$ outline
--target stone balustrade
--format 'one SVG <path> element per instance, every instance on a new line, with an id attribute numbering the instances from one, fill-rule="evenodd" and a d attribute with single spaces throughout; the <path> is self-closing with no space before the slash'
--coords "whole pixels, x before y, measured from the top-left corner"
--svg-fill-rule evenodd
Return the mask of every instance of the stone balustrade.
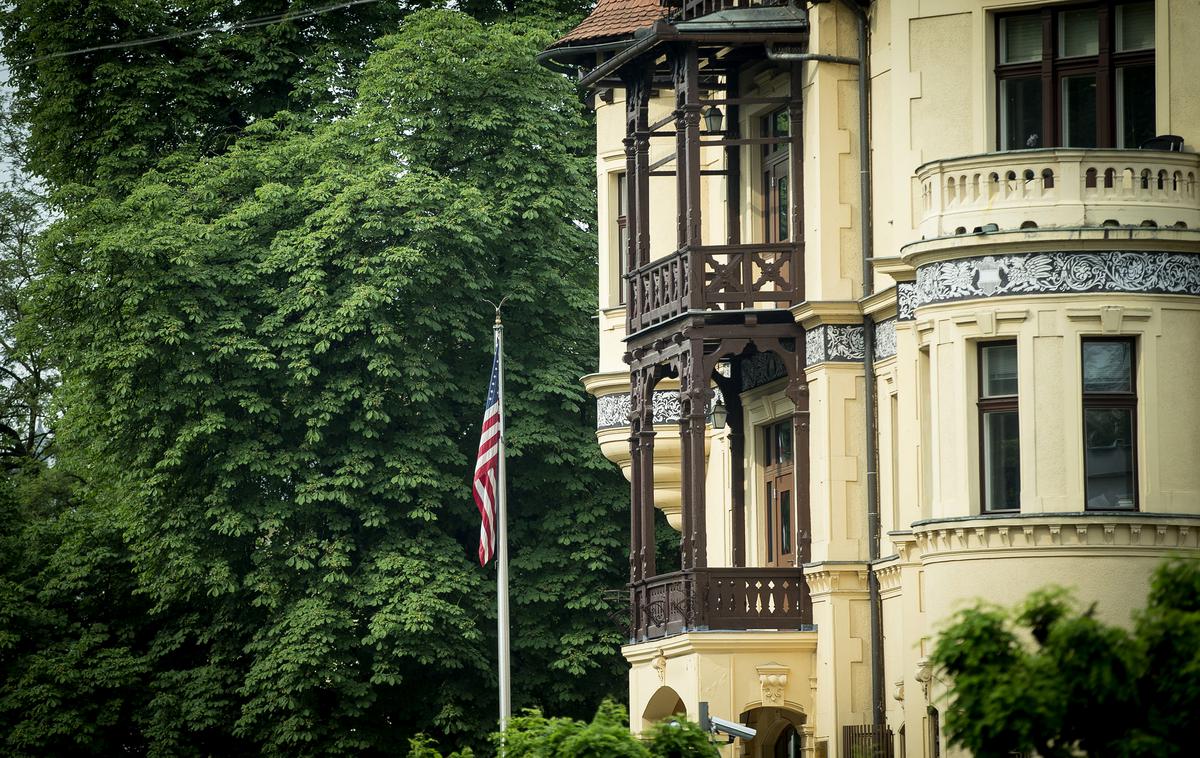
<path id="1" fill-rule="evenodd" d="M 1084 149 L 1046 149 L 1000 152 L 928 162 L 917 169 L 919 232 L 923 240 L 984 232 L 1045 228 L 1069 228 L 1114 226 L 1200 228 L 1200 154 L 1144 150 Z"/>

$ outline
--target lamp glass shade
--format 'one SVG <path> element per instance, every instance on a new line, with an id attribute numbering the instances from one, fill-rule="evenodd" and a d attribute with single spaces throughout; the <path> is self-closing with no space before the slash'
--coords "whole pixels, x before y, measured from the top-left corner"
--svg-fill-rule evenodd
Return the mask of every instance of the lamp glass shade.
<path id="1" fill-rule="evenodd" d="M 726 408 L 722 402 L 718 401 L 714 406 L 711 413 L 712 425 L 715 430 L 721 430 L 726 427 L 728 414 Z"/>
<path id="2" fill-rule="evenodd" d="M 708 132 L 718 132 L 722 131 L 724 113 L 716 106 L 712 106 L 707 109 L 704 114 L 705 127 Z"/>

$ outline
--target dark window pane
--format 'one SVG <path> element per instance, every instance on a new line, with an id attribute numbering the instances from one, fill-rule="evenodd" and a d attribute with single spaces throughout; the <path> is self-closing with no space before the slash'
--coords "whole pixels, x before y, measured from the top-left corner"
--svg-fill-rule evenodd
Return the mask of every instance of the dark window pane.
<path id="1" fill-rule="evenodd" d="M 982 347 L 984 372 L 983 397 L 1010 396 L 1018 394 L 1017 371 L 1017 347 L 1013 344 L 986 346 Z"/>
<path id="2" fill-rule="evenodd" d="M 1155 136 L 1155 86 L 1153 65 L 1126 66 L 1117 70 L 1116 79 L 1117 93 L 1118 147 L 1137 148 L 1145 141 Z"/>
<path id="3" fill-rule="evenodd" d="M 772 446 L 774 431 L 772 427 L 767 427 L 763 429 L 764 435 L 764 459 L 767 465 L 771 465 L 775 462 L 773 456 L 773 448 Z"/>
<path id="4" fill-rule="evenodd" d="M 789 181 L 787 175 L 778 176 L 777 183 L 778 192 L 777 193 L 778 237 L 780 241 L 787 240 L 788 238 Z"/>
<path id="5" fill-rule="evenodd" d="M 988 412 L 983 415 L 984 431 L 984 449 L 985 509 L 990 510 L 1020 509 L 1019 452 L 1019 431 L 1017 410 Z"/>
<path id="6" fill-rule="evenodd" d="M 1154 2 L 1149 2 L 1123 4 L 1117 7 L 1116 26 L 1117 51 L 1126 51 L 1150 49 L 1154 47 Z"/>
<path id="7" fill-rule="evenodd" d="M 1092 509 L 1129 509 L 1135 506 L 1133 466 L 1133 435 L 1132 410 L 1127 408 L 1089 408 L 1084 411 L 1085 441 L 1086 505 Z"/>
<path id="8" fill-rule="evenodd" d="M 789 132 L 789 116 L 786 110 L 781 110 L 774 115 L 774 136 L 788 136 Z"/>
<path id="9" fill-rule="evenodd" d="M 1067 76 L 1062 79 L 1062 120 L 1063 142 L 1066 147 L 1097 147 L 1096 79 L 1094 75 Z"/>
<path id="10" fill-rule="evenodd" d="M 792 462 L 792 437 L 790 423 L 783 423 L 776 426 L 777 434 L 777 448 L 779 452 L 779 462 L 784 464 Z"/>
<path id="11" fill-rule="evenodd" d="M 790 491 L 780 491 L 780 524 L 781 534 L 780 536 L 781 554 L 790 554 L 792 550 L 791 525 L 791 508 Z"/>
<path id="12" fill-rule="evenodd" d="M 1042 59 L 1042 22 L 1040 13 L 1004 18 L 1000 21 L 1001 47 L 1001 64 L 1036 61 Z"/>
<path id="13" fill-rule="evenodd" d="M 1097 10 L 1093 8 L 1062 12 L 1059 16 L 1059 55 L 1063 57 L 1090 56 L 1097 55 L 1099 48 L 1098 43 L 1099 31 Z"/>
<path id="14" fill-rule="evenodd" d="M 1040 147 L 1043 141 L 1041 136 L 1043 115 L 1041 81 L 1037 76 L 1026 78 L 1003 79 L 1000 83 L 1001 119 L 1001 149 L 1005 150 L 1035 148 Z"/>
<path id="15" fill-rule="evenodd" d="M 1083 388 L 1085 393 L 1127 393 L 1132 391 L 1132 365 L 1131 344 L 1123 341 L 1084 341 L 1082 350 L 1083 360 Z"/>

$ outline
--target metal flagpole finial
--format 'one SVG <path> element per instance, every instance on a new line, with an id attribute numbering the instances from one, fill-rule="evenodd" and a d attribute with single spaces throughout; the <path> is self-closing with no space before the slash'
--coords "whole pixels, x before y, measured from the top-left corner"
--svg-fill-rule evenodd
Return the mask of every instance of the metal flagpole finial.
<path id="1" fill-rule="evenodd" d="M 501 310 L 505 302 L 510 298 L 507 294 L 500 300 L 499 304 L 485 298 L 483 301 L 494 307 L 496 312 L 495 320 L 494 324 L 499 325 L 502 323 L 501 318 Z"/>

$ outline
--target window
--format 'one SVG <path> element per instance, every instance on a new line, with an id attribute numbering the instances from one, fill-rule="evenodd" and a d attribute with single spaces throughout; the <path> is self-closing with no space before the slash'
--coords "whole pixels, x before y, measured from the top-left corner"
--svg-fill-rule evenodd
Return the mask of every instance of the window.
<path id="1" fill-rule="evenodd" d="M 789 161 L 790 149 L 786 140 L 776 143 L 764 144 L 762 154 L 765 235 L 764 242 L 771 243 L 783 242 L 789 240 Z M 762 137 L 780 139 L 789 137 L 789 116 L 786 109 L 780 109 L 760 119 L 760 132 Z"/>
<path id="2" fill-rule="evenodd" d="M 766 566 L 796 566 L 795 530 L 792 493 L 793 485 L 793 451 L 792 422 L 787 420 L 760 427 L 763 441 L 763 469 L 765 501 L 765 548 Z"/>
<path id="3" fill-rule="evenodd" d="M 1082 344 L 1082 362 L 1085 486 L 1086 508 L 1100 510 L 1136 508 L 1136 447 L 1134 443 L 1137 399 L 1134 370 L 1134 340 L 1123 339 L 1085 339 Z"/>
<path id="4" fill-rule="evenodd" d="M 626 303 L 626 292 L 628 285 L 626 278 L 629 253 L 628 206 L 628 184 L 626 172 L 617 173 L 617 215 L 616 219 L 617 231 L 617 243 L 618 303 L 622 305 Z"/>
<path id="5" fill-rule="evenodd" d="M 1154 2 L 1115 2 L 1111 1 L 1095 5 L 1002 15 L 996 20 L 998 143 L 1002 150 L 1060 146 L 1136 148 L 1155 135 L 1154 48 Z"/>
<path id="6" fill-rule="evenodd" d="M 979 403 L 981 444 L 982 508 L 985 512 L 1020 510 L 1019 432 L 1018 409 L 1017 349 L 1015 341 L 981 344 L 979 351 Z"/>

